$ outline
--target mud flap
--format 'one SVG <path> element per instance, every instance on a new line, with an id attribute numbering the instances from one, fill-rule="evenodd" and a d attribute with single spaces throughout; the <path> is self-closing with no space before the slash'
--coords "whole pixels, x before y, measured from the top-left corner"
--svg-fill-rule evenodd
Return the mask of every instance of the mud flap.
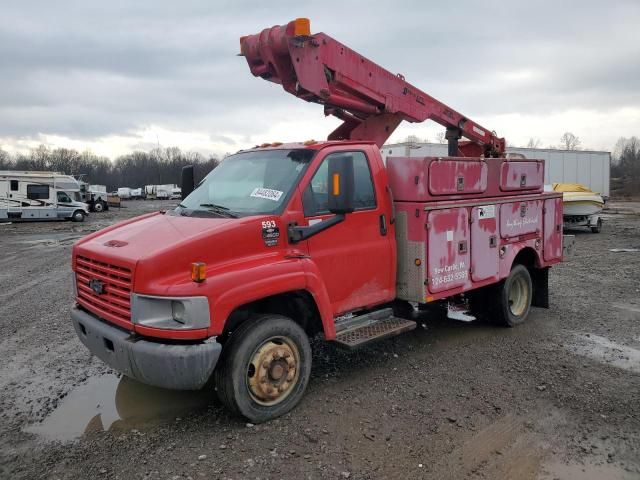
<path id="1" fill-rule="evenodd" d="M 540 269 L 535 268 L 530 270 L 533 287 L 532 307 L 549 308 L 549 267 Z"/>

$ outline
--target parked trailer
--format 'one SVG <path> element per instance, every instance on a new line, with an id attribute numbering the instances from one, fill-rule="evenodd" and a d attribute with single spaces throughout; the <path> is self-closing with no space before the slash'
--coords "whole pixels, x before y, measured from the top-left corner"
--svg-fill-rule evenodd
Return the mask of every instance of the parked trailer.
<path id="1" fill-rule="evenodd" d="M 148 200 L 155 200 L 157 197 L 157 185 L 146 185 L 144 189 L 145 191 L 145 199 Z"/>
<path id="2" fill-rule="evenodd" d="M 21 171 L 0 171 L 0 220 L 22 221 L 55 220 L 64 220 L 69 219 L 80 222 L 88 215 L 88 204 L 76 200 L 81 196 L 81 185 L 74 177 L 55 172 Z"/>
<path id="3" fill-rule="evenodd" d="M 131 197 L 131 193 L 132 189 L 127 187 L 121 187 L 117 189 L 117 195 L 122 199 L 128 199 Z"/>
<path id="4" fill-rule="evenodd" d="M 545 160 L 545 184 L 562 183 L 576 183 L 584 185 L 594 192 L 599 193 L 607 199 L 610 195 L 610 173 L 611 153 L 604 151 L 570 150 L 507 147 L 506 151 L 508 155 L 518 154 L 526 157 Z M 406 142 L 384 145 L 381 149 L 383 158 L 394 156 L 416 157 L 435 156 L 447 156 L 447 144 L 427 143 L 417 143 Z"/>
<path id="5" fill-rule="evenodd" d="M 241 51 L 254 75 L 279 84 L 296 97 L 319 104 L 344 122 L 324 142 L 266 143 L 227 157 L 193 189 L 193 169 L 183 169 L 182 191 L 187 195 L 176 209 L 146 214 L 84 237 L 73 247 L 72 262 L 77 288 L 71 318 L 78 337 L 93 354 L 126 375 L 152 385 L 176 389 L 199 389 L 213 383 L 224 406 L 254 422 L 262 422 L 287 413 L 301 400 L 311 373 L 311 337 L 319 333 L 341 347 L 354 348 L 417 328 L 414 308 L 468 302 L 474 314 L 508 327 L 524 322 L 532 306 L 548 307 L 549 267 L 562 261 L 562 194 L 543 191 L 545 161 L 536 159 L 508 160 L 505 154 L 505 140 L 325 34 L 311 34 L 307 18 L 241 38 Z M 417 122 L 433 119 L 447 128 L 448 156 L 396 157 L 384 162 L 379 149 L 403 120 Z"/>
<path id="6" fill-rule="evenodd" d="M 173 193 L 174 188 L 178 186 L 174 184 L 164 184 L 162 185 L 157 185 L 156 188 L 157 198 L 160 199 L 170 199 Z"/>

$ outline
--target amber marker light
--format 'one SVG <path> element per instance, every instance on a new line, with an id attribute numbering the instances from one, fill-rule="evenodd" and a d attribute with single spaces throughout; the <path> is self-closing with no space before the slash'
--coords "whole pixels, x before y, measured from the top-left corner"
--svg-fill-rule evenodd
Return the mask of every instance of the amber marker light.
<path id="1" fill-rule="evenodd" d="M 310 29 L 310 20 L 307 18 L 298 18 L 294 20 L 294 36 L 311 36 Z"/>
<path id="2" fill-rule="evenodd" d="M 206 277 L 206 264 L 202 262 L 193 262 L 191 265 L 191 277 L 193 281 L 197 283 L 201 283 L 205 281 Z"/>
<path id="3" fill-rule="evenodd" d="M 340 176 L 338 173 L 334 173 L 332 179 L 332 192 L 333 196 L 339 196 L 340 194 Z"/>

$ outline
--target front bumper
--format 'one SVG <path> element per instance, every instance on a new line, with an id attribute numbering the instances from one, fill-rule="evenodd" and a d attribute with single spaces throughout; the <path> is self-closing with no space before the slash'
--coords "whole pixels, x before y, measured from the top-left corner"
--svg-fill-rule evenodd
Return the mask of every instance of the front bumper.
<path id="1" fill-rule="evenodd" d="M 129 333 L 106 323 L 74 305 L 71 312 L 72 321 L 78 337 L 91 352 L 110 366 L 128 376 L 146 384 L 176 390 L 197 390 L 203 387 L 210 378 L 221 352 L 222 345 L 214 341 L 192 344 L 173 344 L 153 342 L 137 338 Z"/>

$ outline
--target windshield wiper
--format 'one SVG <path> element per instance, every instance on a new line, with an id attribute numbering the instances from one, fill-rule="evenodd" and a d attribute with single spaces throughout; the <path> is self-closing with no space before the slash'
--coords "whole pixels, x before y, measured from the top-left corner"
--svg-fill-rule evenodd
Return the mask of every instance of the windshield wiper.
<path id="1" fill-rule="evenodd" d="M 210 203 L 204 203 L 199 205 L 200 207 L 204 207 L 213 212 L 218 214 L 232 218 L 238 218 L 238 215 L 232 212 L 231 212 L 229 208 L 224 206 Z"/>

